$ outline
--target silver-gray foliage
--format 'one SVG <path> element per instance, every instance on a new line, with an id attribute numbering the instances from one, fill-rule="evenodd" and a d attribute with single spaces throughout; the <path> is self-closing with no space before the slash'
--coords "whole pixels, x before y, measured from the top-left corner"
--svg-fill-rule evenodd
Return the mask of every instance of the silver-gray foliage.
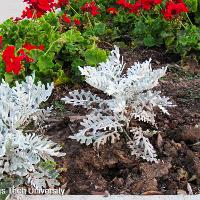
<path id="1" fill-rule="evenodd" d="M 60 146 L 44 137 L 36 135 L 35 133 L 29 134 L 23 131 L 32 120 L 37 124 L 44 121 L 50 115 L 51 108 L 43 109 L 39 108 L 40 104 L 48 99 L 52 92 L 53 88 L 53 84 L 47 84 L 47 87 L 40 82 L 34 85 L 34 73 L 33 76 L 27 76 L 25 82 L 19 83 L 17 81 L 15 87 L 10 87 L 4 80 L 0 85 L 0 180 L 5 179 L 8 177 L 18 177 L 23 179 L 23 183 L 30 184 L 37 188 L 44 188 L 48 186 L 57 185 L 58 183 L 48 172 L 48 171 L 41 167 L 41 163 L 47 161 L 53 161 L 52 156 L 63 156 L 64 154 L 59 152 L 61 148 Z"/>
<path id="2" fill-rule="evenodd" d="M 165 114 L 169 114 L 166 108 L 174 105 L 169 100 L 169 98 L 161 96 L 159 91 L 153 91 L 153 88 L 158 85 L 158 80 L 166 74 L 167 66 L 159 69 L 152 70 L 150 62 L 151 60 L 141 63 L 137 62 L 127 70 L 126 74 L 123 73 L 125 64 L 120 55 L 118 47 L 115 46 L 115 49 L 111 53 L 107 61 L 103 63 L 100 63 L 98 67 L 87 66 L 83 68 L 79 67 L 81 73 L 85 78 L 86 82 L 90 85 L 102 91 L 112 98 L 105 99 L 105 100 L 92 93 L 81 90 L 80 92 L 76 91 L 70 92 L 68 97 L 62 99 L 68 104 L 79 105 L 92 111 L 88 114 L 81 124 L 84 127 L 78 133 L 69 137 L 88 145 L 92 143 L 98 148 L 101 144 L 105 144 L 109 140 L 113 143 L 120 139 L 120 133 L 125 132 L 129 139 L 128 145 L 131 149 L 131 153 L 137 157 L 141 157 L 152 162 L 157 160 L 155 151 L 149 140 L 145 135 L 149 130 L 144 131 L 139 127 L 130 127 L 130 123 L 133 119 L 150 123 L 156 126 L 154 108 L 156 107 L 160 108 Z"/>

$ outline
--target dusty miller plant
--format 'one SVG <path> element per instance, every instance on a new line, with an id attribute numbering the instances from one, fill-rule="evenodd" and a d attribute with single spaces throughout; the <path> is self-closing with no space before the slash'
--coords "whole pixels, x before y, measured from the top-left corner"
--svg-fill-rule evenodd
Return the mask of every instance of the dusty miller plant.
<path id="1" fill-rule="evenodd" d="M 130 122 L 134 119 L 155 125 L 155 118 L 154 107 L 159 107 L 164 113 L 169 114 L 165 107 L 169 106 L 173 106 L 168 97 L 161 97 L 160 92 L 151 90 L 158 84 L 158 79 L 165 75 L 167 67 L 159 68 L 161 69 L 152 70 L 150 62 L 151 60 L 141 63 L 136 63 L 127 70 L 126 74 L 123 73 L 125 64 L 120 56 L 119 49 L 115 45 L 115 49 L 111 53 L 108 59 L 105 63 L 100 63 L 98 67 L 93 67 L 87 66 L 83 68 L 79 67 L 81 73 L 85 78 L 86 82 L 90 85 L 102 91 L 111 98 L 103 99 L 94 94 L 89 91 L 83 91 L 85 90 L 69 92 L 69 95 L 62 99 L 66 104 L 78 105 L 88 109 L 90 112 L 80 124 L 84 127 L 79 132 L 72 136 L 69 137 L 87 145 L 93 143 L 97 150 L 101 144 L 102 145 L 109 141 L 113 143 L 120 139 L 121 135 L 126 135 L 128 139 L 127 143 L 131 150 L 131 154 L 142 158 L 152 162 L 157 162 L 156 153 L 147 136 L 153 134 L 148 130 L 144 130 L 140 127 L 132 127 Z"/>
<path id="2" fill-rule="evenodd" d="M 42 163 L 53 161 L 52 156 L 63 156 L 64 154 L 59 152 L 61 148 L 55 143 L 41 136 L 39 136 L 34 133 L 27 133 L 23 130 L 33 121 L 37 124 L 41 123 L 50 115 L 51 108 L 43 109 L 39 108 L 40 104 L 48 99 L 52 92 L 53 88 L 53 84 L 47 84 L 47 87 L 40 82 L 36 85 L 34 82 L 34 73 L 33 76 L 27 76 L 25 82 L 19 83 L 17 81 L 15 87 L 10 87 L 4 80 L 0 86 L 0 180 L 12 177 L 19 180 L 19 183 L 24 184 L 30 184 L 36 188 L 41 188 L 52 187 L 59 184 L 55 178 L 57 173 L 42 167 Z"/>

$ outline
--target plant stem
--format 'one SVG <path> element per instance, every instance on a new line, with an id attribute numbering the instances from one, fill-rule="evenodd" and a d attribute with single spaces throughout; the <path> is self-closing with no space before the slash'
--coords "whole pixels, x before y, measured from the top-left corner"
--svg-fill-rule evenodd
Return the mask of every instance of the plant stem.
<path id="1" fill-rule="evenodd" d="M 52 43 L 48 49 L 45 53 L 44 56 L 47 54 L 55 43 L 61 41 L 61 38 L 58 39 Z"/>
<path id="2" fill-rule="evenodd" d="M 89 24 L 89 26 L 92 26 L 92 24 L 89 17 L 88 12 L 86 14 Z"/>
<path id="3" fill-rule="evenodd" d="M 193 25 L 192 20 L 191 22 L 190 18 L 186 12 L 186 14 L 187 18 L 191 25 Z"/>
<path id="4" fill-rule="evenodd" d="M 147 20 L 147 19 L 143 13 L 141 11 L 141 15 L 145 20 L 146 22 Z"/>
<path id="5" fill-rule="evenodd" d="M 69 6 L 79 17 L 80 15 L 70 4 Z"/>
<path id="6" fill-rule="evenodd" d="M 186 26 L 183 24 L 181 20 L 179 21 L 181 25 L 182 25 L 185 30 L 186 30 Z"/>
<path id="7" fill-rule="evenodd" d="M 32 15 L 32 20 L 36 19 L 34 18 L 36 15 L 36 11 L 35 9 Z"/>
<path id="8" fill-rule="evenodd" d="M 123 134 L 124 132 L 125 134 L 128 139 L 128 140 L 132 141 L 132 140 L 128 134 L 125 130 L 123 130 Z"/>

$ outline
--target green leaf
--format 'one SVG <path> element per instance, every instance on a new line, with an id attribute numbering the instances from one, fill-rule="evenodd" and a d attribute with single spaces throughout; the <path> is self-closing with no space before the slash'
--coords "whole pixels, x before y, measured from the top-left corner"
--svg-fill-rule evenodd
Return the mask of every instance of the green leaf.
<path id="1" fill-rule="evenodd" d="M 95 23 L 94 27 L 94 31 L 97 36 L 100 35 L 101 35 L 105 34 L 106 30 L 106 25 L 103 23 Z"/>
<path id="2" fill-rule="evenodd" d="M 34 59 L 35 61 L 39 60 L 37 59 L 44 54 L 44 52 L 40 50 L 35 49 L 30 51 L 29 50 L 30 57 Z"/>
<path id="3" fill-rule="evenodd" d="M 98 48 L 93 48 L 86 50 L 84 57 L 85 55 L 85 59 L 88 65 L 93 66 L 97 65 L 97 64 L 106 60 L 107 58 L 107 56 L 106 51 Z"/>
<path id="4" fill-rule="evenodd" d="M 71 66 L 73 67 L 84 66 L 85 64 L 85 63 L 82 59 L 78 58 L 75 58 L 72 63 Z"/>
<path id="5" fill-rule="evenodd" d="M 55 85 L 58 85 L 63 84 L 69 82 L 70 79 L 69 78 L 65 73 L 63 70 L 59 70 L 57 74 L 58 76 L 56 80 L 54 81 Z"/>
<path id="6" fill-rule="evenodd" d="M 145 33 L 146 31 L 146 27 L 144 23 L 145 22 L 140 21 L 135 24 L 134 32 L 136 35 L 140 35 Z"/>
<path id="7" fill-rule="evenodd" d="M 184 1 L 189 9 L 190 12 L 197 12 L 198 8 L 198 0 L 186 0 Z"/>
<path id="8" fill-rule="evenodd" d="M 161 31 L 160 34 L 161 37 L 164 38 L 170 37 L 174 35 L 172 32 Z"/>
<path id="9" fill-rule="evenodd" d="M 5 73 L 4 76 L 6 82 L 10 84 L 11 83 L 12 83 L 14 79 L 14 75 L 10 73 Z"/>
<path id="10" fill-rule="evenodd" d="M 68 43 L 73 43 L 80 42 L 84 41 L 84 38 L 82 37 L 80 32 L 76 30 L 72 29 L 62 34 L 62 38 Z"/>
<path id="11" fill-rule="evenodd" d="M 156 45 L 156 41 L 152 35 L 148 34 L 144 39 L 143 41 L 145 46 L 150 47 L 152 47 Z"/>
<path id="12" fill-rule="evenodd" d="M 169 37 L 165 38 L 165 43 L 167 47 L 171 46 L 175 40 L 175 37 L 171 36 L 173 37 Z"/>
<path id="13" fill-rule="evenodd" d="M 58 18 L 54 12 L 51 12 L 45 15 L 44 16 L 45 20 L 52 26 L 54 27 L 54 26 L 58 28 L 59 26 L 59 22 Z"/>
<path id="14" fill-rule="evenodd" d="M 24 42 L 25 41 L 21 38 L 20 38 L 16 41 L 15 45 L 17 50 L 18 49 L 21 48 L 23 46 Z"/>
<path id="15" fill-rule="evenodd" d="M 85 66 L 86 65 L 85 61 L 81 59 L 78 57 L 79 58 L 75 58 L 72 63 L 71 65 L 71 69 L 73 73 L 73 76 L 76 77 L 80 77 L 81 75 L 81 74 L 78 68 L 80 66 Z"/>
<path id="16" fill-rule="evenodd" d="M 52 57 L 51 57 L 48 55 L 42 55 L 44 56 L 40 56 L 38 60 L 37 65 L 39 67 L 39 71 L 42 72 L 48 71 L 50 69 L 54 67 L 54 64 L 52 60 L 53 60 Z"/>

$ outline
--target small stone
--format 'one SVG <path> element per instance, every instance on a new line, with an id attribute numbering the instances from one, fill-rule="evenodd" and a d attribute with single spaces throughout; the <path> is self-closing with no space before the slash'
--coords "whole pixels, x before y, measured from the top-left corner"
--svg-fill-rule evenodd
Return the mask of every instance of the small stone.
<path id="1" fill-rule="evenodd" d="M 187 192 L 183 190 L 179 189 L 177 191 L 177 195 L 187 195 Z"/>

